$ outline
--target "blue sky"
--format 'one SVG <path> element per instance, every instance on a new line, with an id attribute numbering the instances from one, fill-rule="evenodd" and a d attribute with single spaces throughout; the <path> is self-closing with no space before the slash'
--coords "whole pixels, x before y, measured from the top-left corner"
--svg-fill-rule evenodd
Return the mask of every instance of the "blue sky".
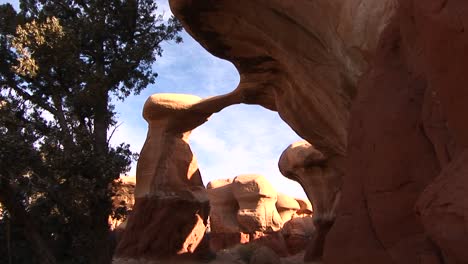
<path id="1" fill-rule="evenodd" d="M 209 121 L 200 127 L 194 130 L 190 138 L 192 150 L 197 157 L 201 173 L 205 184 L 214 179 L 232 178 L 239 174 L 256 173 L 266 176 L 274 187 L 279 191 L 297 197 L 306 197 L 299 184 L 286 178 L 280 174 L 277 165 L 279 157 L 284 149 L 291 143 L 300 139 L 279 117 L 277 113 L 258 106 L 244 105 L 236 105 L 227 108 L 211 117 Z M 239 81 L 239 74 L 235 68 L 230 62 L 214 57 L 203 48 L 185 32 L 181 34 L 184 40 L 182 44 L 168 43 L 163 44 L 163 56 L 157 60 L 153 67 L 159 75 L 155 84 L 150 86 L 137 96 L 130 96 L 123 102 L 115 101 L 120 125 L 111 139 L 112 144 L 123 142 L 130 143 L 132 151 L 139 152 L 146 138 L 147 126 L 141 115 L 142 107 L 147 97 L 155 93 L 185 93 L 205 97 L 226 93 L 236 88 Z M 167 0 L 159 1 L 159 11 L 164 12 L 166 18 L 171 15 Z M 6 1 L 0 0 L 1 4 L 9 2 L 17 7 L 17 1 Z M 136 175 L 134 165 L 129 175 Z"/>

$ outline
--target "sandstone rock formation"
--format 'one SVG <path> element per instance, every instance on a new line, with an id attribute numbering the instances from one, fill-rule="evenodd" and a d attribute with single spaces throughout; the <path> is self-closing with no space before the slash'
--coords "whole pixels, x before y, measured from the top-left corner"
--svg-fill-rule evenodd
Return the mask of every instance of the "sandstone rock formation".
<path id="1" fill-rule="evenodd" d="M 335 216 L 335 210 L 338 203 L 341 185 L 342 171 L 334 166 L 323 153 L 319 151 L 309 143 L 305 141 L 299 141 L 290 145 L 281 155 L 278 165 L 282 174 L 290 179 L 297 181 L 304 189 L 314 209 L 314 218 L 316 222 L 326 222 L 333 221 Z"/>
<path id="2" fill-rule="evenodd" d="M 233 63 L 240 72 L 241 78 L 239 86 L 231 93 L 210 99 L 193 107 L 200 109 L 213 109 L 219 110 L 231 104 L 240 103 L 257 104 L 275 111 L 302 137 L 309 142 L 324 155 L 331 166 L 338 171 L 344 167 L 343 162 L 347 146 L 347 127 L 351 103 L 357 91 L 357 81 L 366 68 L 374 53 L 380 33 L 392 16 L 397 5 L 393 0 L 373 1 L 369 0 L 331 1 L 327 0 L 311 1 L 300 0 L 295 2 L 277 0 L 267 1 L 258 0 L 242 2 L 227 0 L 218 1 L 212 0 L 193 1 L 187 0 L 170 0 L 172 12 L 180 19 L 187 31 L 209 51 L 219 57 L 227 59 Z"/>
<path id="3" fill-rule="evenodd" d="M 257 104 L 276 111 L 297 133 L 313 146 L 304 143 L 291 146 L 288 150 L 300 154 L 295 158 L 282 158 L 282 171 L 302 183 L 314 206 L 314 218 L 327 221 L 315 221 L 317 229 L 312 238 L 316 247 L 308 252 L 319 255 L 325 241 L 324 262 L 329 264 L 360 263 L 468 263 L 466 251 L 468 209 L 466 172 L 467 168 L 468 126 L 465 115 L 467 106 L 468 50 L 467 24 L 468 2 L 460 0 L 318 0 L 314 1 L 256 0 L 247 1 L 221 0 L 170 0 L 171 9 L 191 35 L 213 54 L 234 63 L 241 75 L 240 85 L 231 93 L 185 104 L 169 103 L 167 115 L 162 122 L 150 118 L 150 131 L 139 164 L 141 182 L 137 180 L 137 199 L 134 211 L 145 212 L 128 223 L 140 240 L 126 239 L 140 245 L 138 249 L 126 250 L 131 244 L 121 244 L 120 250 L 127 255 L 144 255 L 162 248 L 162 252 L 191 251 L 179 244 L 170 251 L 152 234 L 159 229 L 150 222 L 168 214 L 169 205 L 179 207 L 177 203 L 169 203 L 161 197 L 177 197 L 177 201 L 190 201 L 172 223 L 188 227 L 185 236 L 177 236 L 185 242 L 195 228 L 204 226 L 203 194 L 198 173 L 188 174 L 195 171 L 191 161 L 175 154 L 178 150 L 192 157 L 184 134 L 204 122 L 209 115 L 231 104 L 242 103 Z M 316 177 L 305 175 L 334 175 L 343 182 L 341 191 L 314 192 Z M 270 215 L 254 222 L 249 216 L 256 216 L 245 209 L 238 222 L 248 232 L 259 227 L 264 219 L 275 219 Z M 326 239 L 322 223 L 331 223 L 336 213 L 336 220 Z M 257 197 L 239 208 L 256 207 L 261 199 Z M 145 230 L 156 243 L 150 244 L 139 230 Z M 166 170 L 180 178 L 161 177 Z M 339 207 L 335 209 L 338 192 L 342 198 Z M 155 212 L 151 217 L 144 217 L 149 212 Z M 168 238 L 168 233 L 161 233 L 161 237 Z M 200 217 L 190 223 L 192 216 Z"/>
<path id="4" fill-rule="evenodd" d="M 279 214 L 284 224 L 287 221 L 291 220 L 295 215 L 298 210 L 301 209 L 299 204 L 296 199 L 293 198 L 287 195 L 280 193 L 278 193 L 277 198 L 276 207 Z"/>
<path id="5" fill-rule="evenodd" d="M 468 256 L 463 248 L 468 243 L 466 224 L 468 203 L 466 199 L 466 177 L 461 177 L 466 168 L 463 147 L 467 136 L 461 136 L 463 129 L 460 114 L 466 106 L 466 88 L 463 92 L 458 88 L 466 82 L 467 36 L 463 29 L 463 18 L 468 6 L 465 1 L 401 1 L 398 13 L 382 35 L 376 56 L 368 73 L 363 77 L 356 102 L 353 107 L 349 131 L 350 135 L 342 202 L 336 222 L 327 240 L 325 259 L 328 263 L 363 263 L 363 257 L 370 263 L 468 263 Z M 339 255 L 334 250 L 338 248 L 342 249 Z"/>
<path id="6" fill-rule="evenodd" d="M 207 191 L 210 203 L 211 208 L 210 213 L 210 223 L 212 231 L 220 232 L 225 233 L 236 233 L 240 232 L 240 228 L 239 224 L 237 220 L 237 214 L 239 207 L 236 198 L 234 197 L 232 185 L 233 179 L 222 179 L 212 181 L 207 184 Z"/>
<path id="7" fill-rule="evenodd" d="M 208 200 L 196 161 L 188 143 L 188 138 L 192 129 L 206 121 L 210 114 L 189 112 L 187 108 L 201 100 L 197 96 L 174 94 L 157 94 L 152 96 L 146 101 L 143 111 L 143 116 L 149 125 L 148 135 L 140 155 L 137 168 L 137 180 L 135 192 L 136 201 L 132 215 L 129 220 L 118 246 L 116 253 L 116 257 L 135 258 L 162 258 L 187 253 L 193 253 L 204 236 L 209 210 Z"/>
<path id="8" fill-rule="evenodd" d="M 122 209 L 126 210 L 127 212 L 131 212 L 135 201 L 134 195 L 136 182 L 135 177 L 125 176 L 119 179 L 115 186 L 113 186 L 114 190 L 113 190 L 115 194 L 112 198 L 113 207 L 113 211 L 117 210 Z M 125 217 L 124 219 L 112 218 L 110 215 L 109 220 L 110 229 L 113 230 L 120 227 L 121 230 L 125 227 L 120 225 L 125 221 Z"/>
<path id="9" fill-rule="evenodd" d="M 346 153 L 347 125 L 351 101 L 356 93 L 356 84 L 359 77 L 366 69 L 368 57 L 372 55 L 377 45 L 379 35 L 392 15 L 396 5 L 393 0 L 319 0 L 315 1 L 253 0 L 240 3 L 234 0 L 203 0 L 199 1 L 185 0 L 170 0 L 171 10 L 183 24 L 185 29 L 210 52 L 219 57 L 231 61 L 239 71 L 241 78 L 240 83 L 234 93 L 242 103 L 257 104 L 276 111 L 299 135 L 323 151 L 342 155 Z"/>
<path id="10" fill-rule="evenodd" d="M 304 199 L 299 199 L 305 208 L 302 212 L 297 200 L 284 194 L 277 193 L 265 177 L 258 175 L 241 175 L 231 179 L 223 179 L 211 181 L 207 186 L 207 191 L 211 206 L 210 215 L 210 221 L 211 231 L 209 236 L 210 240 L 211 249 L 217 252 L 221 249 L 229 248 L 237 244 L 250 243 L 254 243 L 260 246 L 266 246 L 274 250 L 279 256 L 288 256 L 288 252 L 283 232 L 278 232 L 282 226 L 283 222 L 290 221 L 293 217 L 300 218 L 300 215 L 310 216 L 311 208 L 307 209 L 308 201 Z M 293 240 L 299 237 L 303 238 L 310 235 L 308 230 L 299 224 L 288 230 L 287 235 Z M 302 245 L 298 250 L 305 249 Z"/>
<path id="11" fill-rule="evenodd" d="M 237 220 L 237 215 L 239 208 L 238 203 L 234 196 L 232 188 L 232 179 L 222 179 L 220 180 L 215 180 L 208 183 L 207 187 L 207 191 L 210 203 L 210 246 L 212 250 L 217 251 L 221 249 L 227 248 L 240 243 L 245 243 L 249 241 L 249 235 L 240 231 L 241 229 Z"/>
<path id="12" fill-rule="evenodd" d="M 311 204 L 309 200 L 305 199 L 295 198 L 298 203 L 300 207 L 301 208 L 297 211 L 296 212 L 297 215 L 302 216 L 309 216 L 313 213 L 313 209 Z"/>
<path id="13" fill-rule="evenodd" d="M 281 231 L 285 241 L 289 254 L 292 255 L 296 254 L 305 249 L 309 243 L 316 232 L 312 217 L 295 217 L 285 223 Z"/>
<path id="14" fill-rule="evenodd" d="M 283 223 L 279 214 L 275 206 L 277 199 L 277 192 L 263 176 L 254 174 L 246 174 L 235 177 L 232 184 L 233 193 L 238 203 L 239 207 L 237 214 L 237 219 L 242 231 L 246 233 L 253 234 L 258 231 L 263 232 L 270 232 L 277 231 L 281 228 Z"/>
<path id="15" fill-rule="evenodd" d="M 316 232 L 306 255 L 307 260 L 315 260 L 321 258 L 326 236 L 335 219 L 336 209 L 340 196 L 341 182 L 343 173 L 340 167 L 333 162 L 336 160 L 331 160 L 309 143 L 305 141 L 300 141 L 290 145 L 281 155 L 278 165 L 282 174 L 287 177 L 300 183 L 304 189 L 314 209 L 313 217 L 316 228 Z"/>

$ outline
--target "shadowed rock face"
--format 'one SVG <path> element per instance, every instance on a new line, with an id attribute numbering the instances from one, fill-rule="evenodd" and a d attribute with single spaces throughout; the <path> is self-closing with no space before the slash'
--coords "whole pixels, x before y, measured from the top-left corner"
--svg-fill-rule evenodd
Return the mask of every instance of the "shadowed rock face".
<path id="1" fill-rule="evenodd" d="M 335 210 L 338 202 L 341 185 L 342 173 L 339 168 L 335 168 L 333 163 L 329 161 L 327 157 L 308 142 L 304 141 L 299 141 L 290 145 L 281 155 L 278 165 L 281 173 L 288 178 L 298 182 L 304 189 L 308 197 L 312 204 L 314 211 L 314 218 L 316 222 L 332 222 L 335 217 Z"/>
<path id="2" fill-rule="evenodd" d="M 460 118 L 468 106 L 466 84 L 468 73 L 468 36 L 464 29 L 467 21 L 468 5 L 466 1 L 413 1 L 401 1 L 398 13 L 381 36 L 379 46 L 368 73 L 362 78 L 358 96 L 351 112 L 348 154 L 345 170 L 342 199 L 335 224 L 328 236 L 325 251 L 325 263 L 427 263 L 468 263 L 466 222 L 468 218 L 466 145 L 467 133 L 466 117 Z"/>
<path id="3" fill-rule="evenodd" d="M 337 205 L 340 197 L 341 182 L 343 173 L 333 160 L 329 160 L 325 155 L 309 143 L 305 141 L 299 141 L 292 144 L 282 153 L 278 165 L 280 170 L 283 175 L 301 184 L 312 204 L 314 210 L 313 219 L 316 229 L 315 236 L 310 245 L 306 253 L 306 260 L 317 260 L 322 257 L 325 238 L 335 219 Z"/>
<path id="4" fill-rule="evenodd" d="M 310 242 L 310 239 L 316 235 L 316 230 L 313 221 L 313 217 L 295 217 L 285 223 L 281 231 L 283 235 L 287 247 L 290 254 L 293 255 L 303 250 L 307 247 Z"/>

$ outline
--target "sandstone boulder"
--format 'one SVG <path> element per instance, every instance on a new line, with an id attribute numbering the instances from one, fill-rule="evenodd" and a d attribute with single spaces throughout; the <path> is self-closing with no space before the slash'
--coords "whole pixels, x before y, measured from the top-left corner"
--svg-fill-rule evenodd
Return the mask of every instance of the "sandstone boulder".
<path id="1" fill-rule="evenodd" d="M 300 208 L 299 204 L 296 199 L 293 198 L 287 195 L 280 193 L 278 193 L 277 198 L 276 207 L 279 214 L 283 222 L 283 223 L 290 220 L 296 213 Z"/>
<path id="2" fill-rule="evenodd" d="M 215 180 L 208 183 L 207 188 L 208 197 L 209 199 L 211 208 L 210 213 L 210 222 L 211 232 L 218 233 L 239 233 L 240 231 L 239 223 L 237 221 L 237 214 L 239 207 L 236 198 L 234 197 L 232 185 L 232 179 L 227 179 L 225 180 Z"/>
<path id="3" fill-rule="evenodd" d="M 212 250 L 217 251 L 221 249 L 227 248 L 240 243 L 245 243 L 249 241 L 249 237 L 248 234 L 242 233 L 237 219 L 237 215 L 239 208 L 237 201 L 234 196 L 232 186 L 232 179 L 222 179 L 209 182 L 207 186 L 207 191 L 210 202 L 210 245 Z"/>
<path id="4" fill-rule="evenodd" d="M 285 223 L 281 231 L 283 235 L 286 244 L 289 252 L 289 254 L 293 255 L 298 253 L 306 248 L 312 237 L 315 231 L 315 228 L 312 217 L 295 217 Z"/>
<path id="5" fill-rule="evenodd" d="M 246 174 L 235 177 L 232 186 L 234 196 L 238 202 L 239 208 L 237 215 L 237 219 L 243 232 L 251 234 L 257 231 L 266 232 L 278 231 L 282 225 L 282 221 L 275 206 L 277 199 L 277 192 L 263 176 L 254 174 Z"/>

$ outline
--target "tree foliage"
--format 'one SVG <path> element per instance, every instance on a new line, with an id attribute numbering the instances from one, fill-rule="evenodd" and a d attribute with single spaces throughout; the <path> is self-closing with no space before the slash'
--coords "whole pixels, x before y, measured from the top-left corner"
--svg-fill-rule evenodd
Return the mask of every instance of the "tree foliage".
<path id="1" fill-rule="evenodd" d="M 109 129 L 116 125 L 115 113 L 110 97 L 122 99 L 131 94 L 137 94 L 148 85 L 155 82 L 156 75 L 151 66 L 162 53 L 161 43 L 165 41 L 182 41 L 178 35 L 182 26 L 173 18 L 164 20 L 162 15 L 157 15 L 157 4 L 150 0 L 21 0 L 19 13 L 8 4 L 0 6 L 0 201 L 4 210 L 0 215 L 0 263 L 13 263 L 108 263 L 112 252 L 107 221 L 111 211 L 112 184 L 119 175 L 127 171 L 134 155 L 125 144 L 115 147 L 109 146 Z"/>

